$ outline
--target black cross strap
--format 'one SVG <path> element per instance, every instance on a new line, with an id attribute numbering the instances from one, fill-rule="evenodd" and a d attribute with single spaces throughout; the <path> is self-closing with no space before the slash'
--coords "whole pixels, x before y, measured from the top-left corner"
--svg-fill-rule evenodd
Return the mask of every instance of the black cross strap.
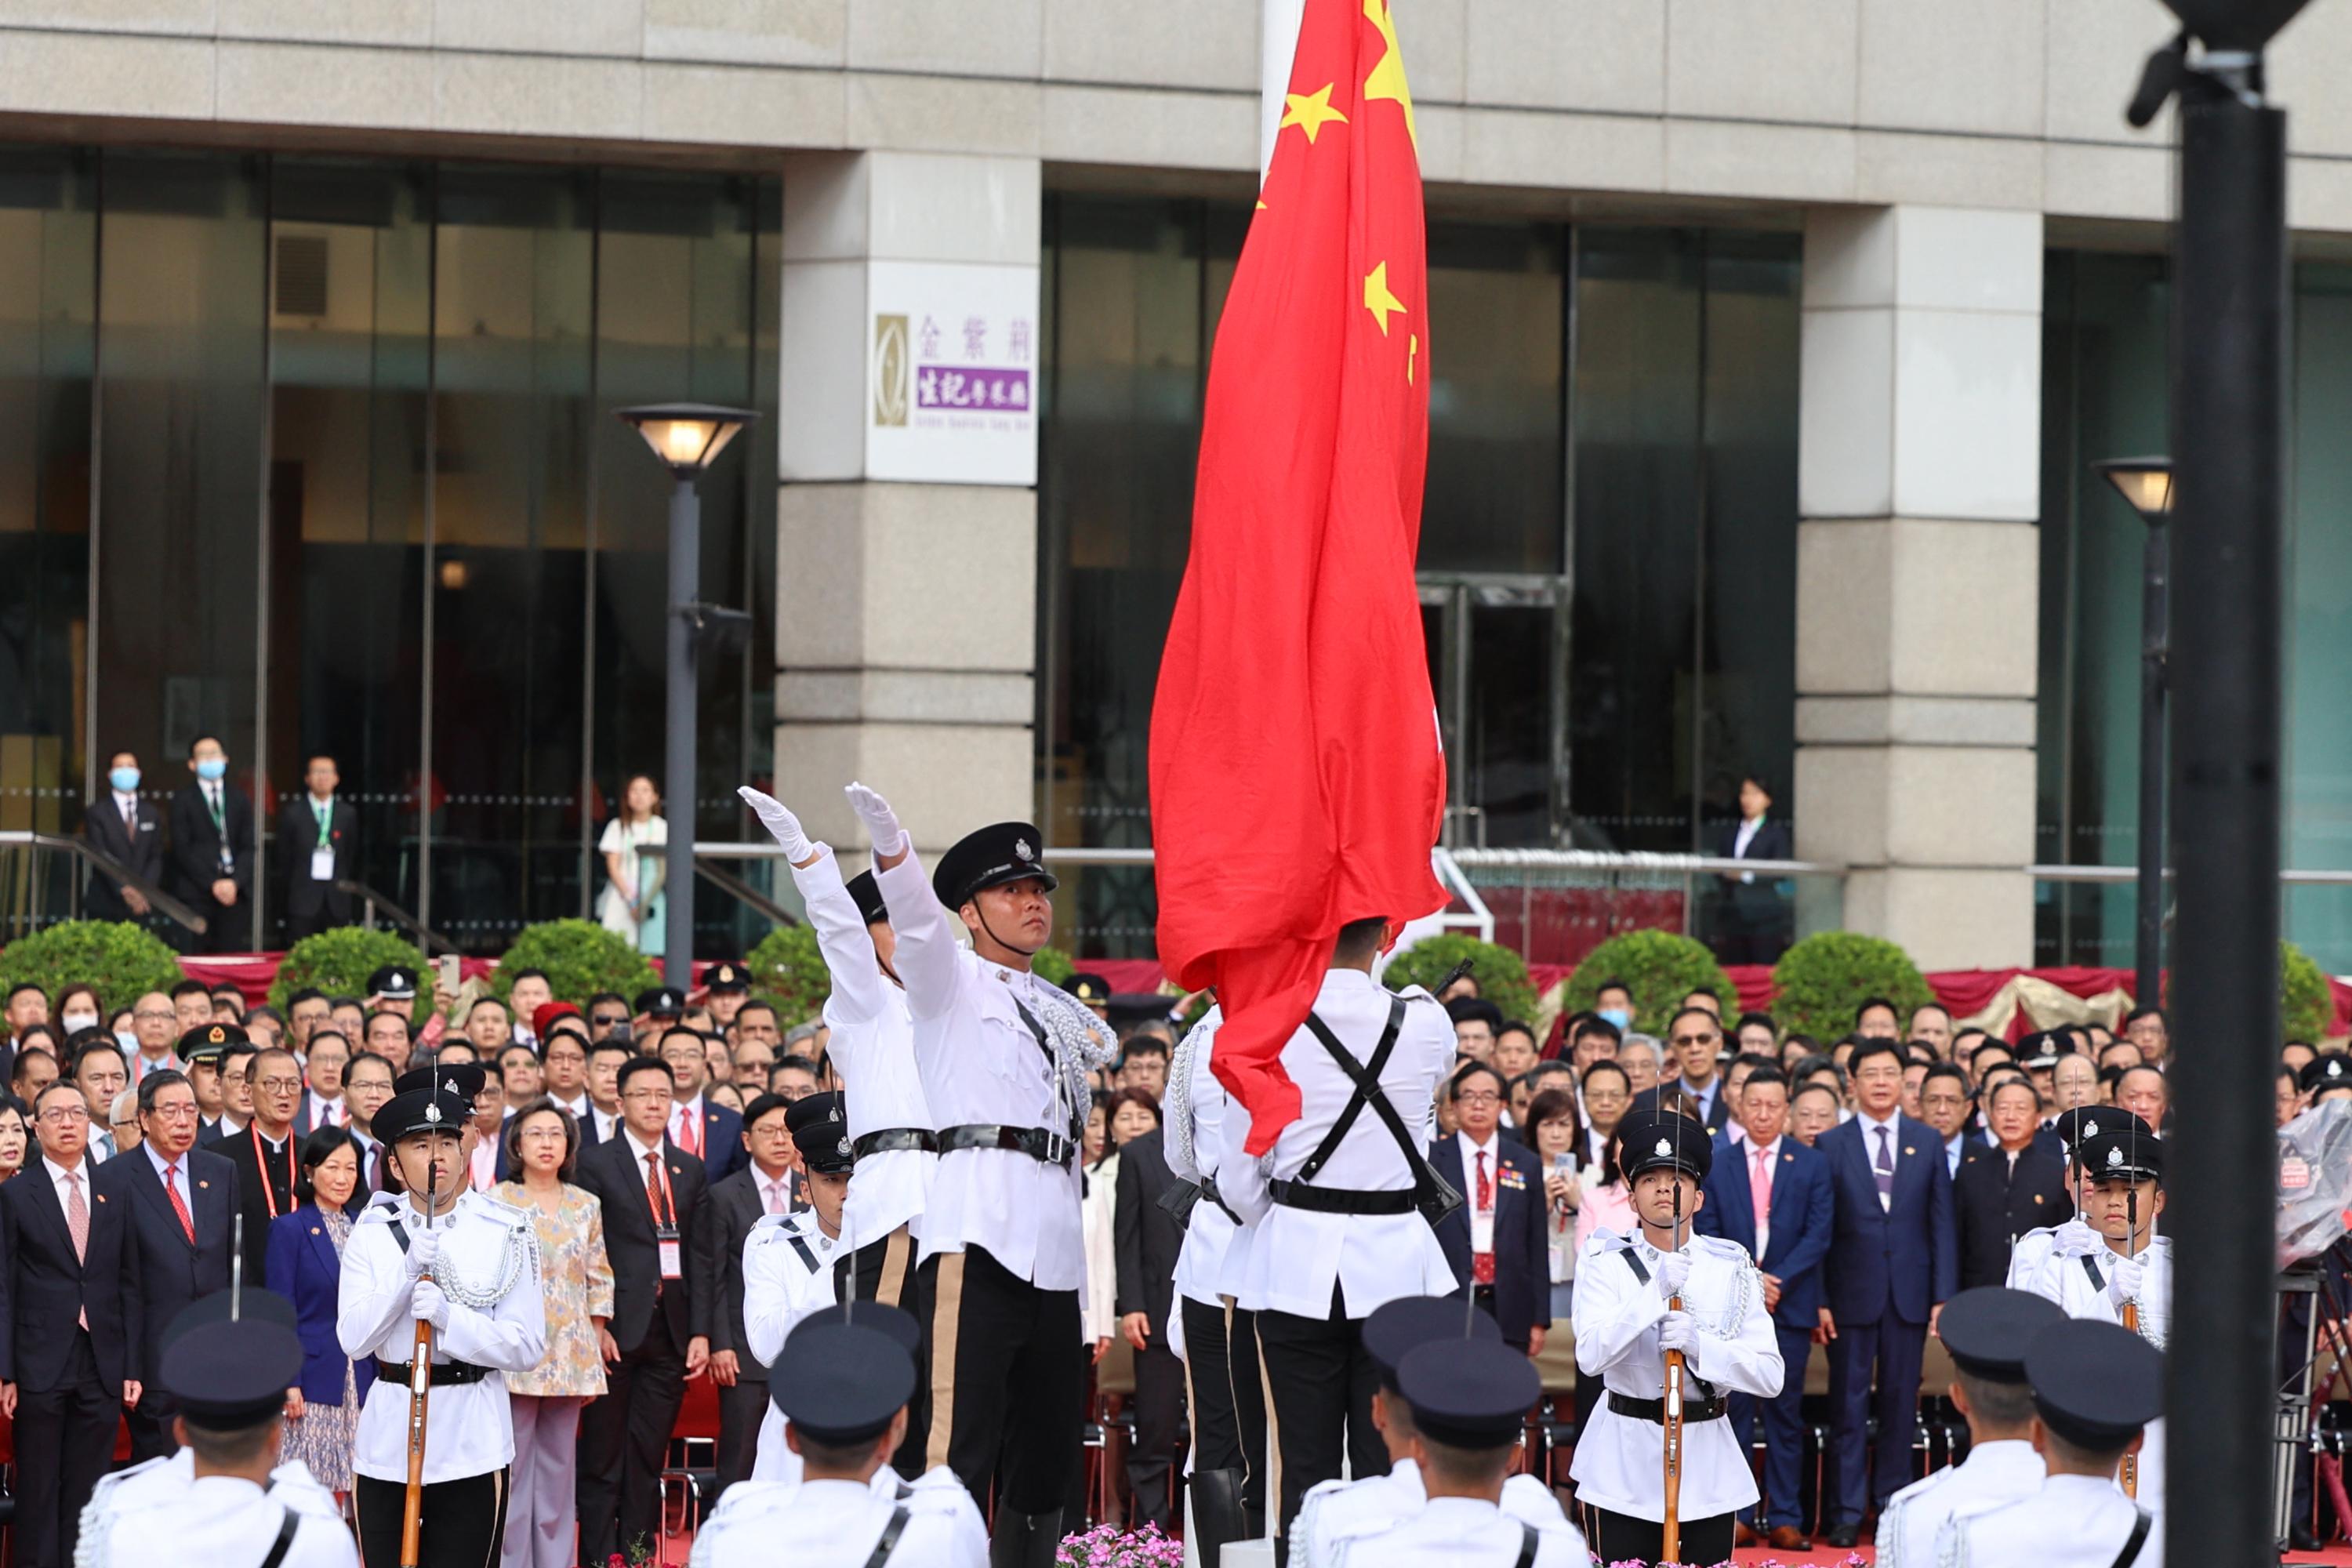
<path id="1" fill-rule="evenodd" d="M 883 1568 L 889 1561 L 910 1519 L 909 1510 L 901 1501 L 895 1508 L 872 1552 L 866 1560 L 864 1568 Z"/>
<path id="2" fill-rule="evenodd" d="M 2102 1292 L 2105 1288 L 2105 1283 L 2093 1257 L 2087 1253 L 2080 1256 L 2080 1261 L 2095 1289 Z"/>
<path id="3" fill-rule="evenodd" d="M 299 1518 L 289 1509 L 283 1509 L 281 1525 L 268 1552 L 261 1564 L 261 1568 L 281 1568 L 290 1550 L 299 1529 Z"/>
<path id="4" fill-rule="evenodd" d="M 1533 1568 L 1540 1544 L 1539 1534 L 1533 1525 L 1521 1521 L 1522 1540 L 1514 1568 Z"/>
<path id="5" fill-rule="evenodd" d="M 1353 1094 L 1322 1141 L 1301 1167 L 1296 1180 L 1311 1183 L 1344 1142 L 1345 1138 L 1368 1104 L 1395 1116 L 1378 1080 L 1400 1037 L 1405 1005 L 1402 997 L 1392 997 L 1387 1019 L 1369 1062 L 1360 1064 L 1319 1017 L 1310 1011 L 1305 1025 L 1356 1086 Z M 1400 1141 L 1411 1153 L 1416 1150 L 1411 1140 L 1400 1134 Z M 1392 1122 L 1391 1131 L 1399 1132 Z"/>
<path id="6" fill-rule="evenodd" d="M 2137 1515 L 2134 1526 L 2125 1544 L 2113 1563 L 2112 1568 L 2133 1568 L 2141 1548 L 2151 1530 L 2152 1516 L 2147 1509 L 2136 1509 Z"/>
<path id="7" fill-rule="evenodd" d="M 786 1238 L 798 1255 L 807 1271 L 814 1274 L 820 1268 L 820 1262 L 805 1237 L 797 1233 L 787 1233 Z"/>

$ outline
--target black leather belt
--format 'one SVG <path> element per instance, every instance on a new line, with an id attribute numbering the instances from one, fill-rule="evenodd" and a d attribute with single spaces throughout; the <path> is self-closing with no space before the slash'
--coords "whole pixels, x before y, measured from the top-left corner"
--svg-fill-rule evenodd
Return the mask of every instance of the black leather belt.
<path id="1" fill-rule="evenodd" d="M 1042 1129 L 1012 1127 L 996 1124 L 969 1124 L 942 1130 L 938 1135 L 938 1149 L 941 1154 L 966 1150 L 999 1150 L 1020 1152 L 1048 1165 L 1068 1166 L 1077 1154 L 1077 1143 Z"/>
<path id="2" fill-rule="evenodd" d="M 430 1364 L 429 1384 L 433 1386 L 462 1385 L 481 1383 L 492 1369 L 478 1364 L 453 1361 Z M 375 1361 L 379 1375 L 405 1386 L 410 1383 L 413 1363 L 395 1362 L 377 1355 Z"/>
<path id="3" fill-rule="evenodd" d="M 1359 1215 L 1406 1215 L 1415 1212 L 1415 1193 L 1410 1189 L 1367 1191 L 1319 1187 L 1296 1181 L 1276 1180 L 1269 1183 L 1269 1194 L 1276 1205 L 1309 1212 Z"/>
<path id="4" fill-rule="evenodd" d="M 929 1130 L 900 1128 L 872 1131 L 854 1141 L 853 1151 L 856 1157 L 862 1158 L 881 1152 L 908 1151 L 937 1152 L 940 1145 L 938 1135 Z"/>
<path id="5" fill-rule="evenodd" d="M 1608 1396 L 1609 1408 L 1615 1414 L 1663 1426 L 1665 1411 L 1664 1399 L 1639 1399 L 1612 1391 Z M 1686 1394 L 1683 1401 L 1683 1420 L 1686 1423 L 1709 1421 L 1722 1417 L 1727 1412 L 1727 1402 L 1721 1394 L 1703 1401 Z"/>

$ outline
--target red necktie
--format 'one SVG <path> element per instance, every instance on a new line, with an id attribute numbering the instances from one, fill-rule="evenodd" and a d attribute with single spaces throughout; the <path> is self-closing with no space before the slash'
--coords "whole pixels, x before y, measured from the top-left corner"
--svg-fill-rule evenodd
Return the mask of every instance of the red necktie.
<path id="1" fill-rule="evenodd" d="M 692 1114 L 690 1107 L 682 1107 L 679 1111 L 678 1133 L 676 1140 L 686 1152 L 700 1157 L 700 1131 L 698 1119 Z"/>
<path id="2" fill-rule="evenodd" d="M 176 1179 L 177 1166 L 173 1163 L 165 1167 L 165 1186 L 173 1210 L 190 1243 L 194 1245 L 196 1239 L 191 1214 L 178 1189 Z"/>
<path id="3" fill-rule="evenodd" d="M 1487 1164 L 1488 1153 L 1481 1149 L 1476 1155 L 1475 1203 L 1480 1213 L 1491 1215 L 1495 1205 L 1495 1187 Z M 1496 1267 L 1490 1237 L 1489 1249 L 1474 1253 L 1473 1264 L 1475 1284 L 1491 1286 L 1495 1281 Z"/>
<path id="4" fill-rule="evenodd" d="M 1768 1150 L 1759 1148 L 1753 1152 L 1753 1167 L 1750 1184 L 1753 1214 L 1757 1235 L 1760 1237 L 1768 1226 L 1770 1198 L 1771 1168 Z"/>

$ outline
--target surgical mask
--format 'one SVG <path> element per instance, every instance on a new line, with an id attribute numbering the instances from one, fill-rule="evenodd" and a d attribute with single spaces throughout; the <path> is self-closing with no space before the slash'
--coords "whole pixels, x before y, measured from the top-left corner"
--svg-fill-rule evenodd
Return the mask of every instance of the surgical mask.
<path id="1" fill-rule="evenodd" d="M 115 1032 L 115 1038 L 126 1052 L 133 1052 L 139 1049 L 139 1039 L 135 1031 L 131 1029 L 120 1029 Z"/>
<path id="2" fill-rule="evenodd" d="M 61 1015 L 60 1022 L 68 1036 L 79 1031 L 97 1027 L 100 1019 L 95 1013 Z"/>
<path id="3" fill-rule="evenodd" d="M 1599 1016 L 1613 1025 L 1622 1032 L 1630 1029 L 1633 1016 L 1628 1008 L 1607 1008 L 1599 1010 Z"/>
<path id="4" fill-rule="evenodd" d="M 206 782 L 217 782 L 225 776 L 226 769 L 226 759 L 201 759 L 196 764 L 196 773 L 199 778 Z"/>
<path id="5" fill-rule="evenodd" d="M 135 792 L 141 781 L 141 771 L 135 767 L 116 767 L 110 772 L 109 780 L 113 789 L 119 793 L 129 794 Z"/>

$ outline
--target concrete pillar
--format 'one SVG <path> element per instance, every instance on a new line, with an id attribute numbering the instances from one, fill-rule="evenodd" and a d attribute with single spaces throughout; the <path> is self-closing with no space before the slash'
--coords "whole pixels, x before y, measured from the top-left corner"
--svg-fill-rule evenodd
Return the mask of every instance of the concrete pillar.
<path id="1" fill-rule="evenodd" d="M 2031 863 L 2034 844 L 2042 222 L 2040 214 L 1904 206 L 1814 211 L 1807 219 L 1802 306 L 1797 681 L 1797 853 L 1849 866 L 1845 925 L 1900 942 L 1925 969 L 2026 964 L 2033 953 Z"/>
<path id="2" fill-rule="evenodd" d="M 865 842 L 839 792 L 854 777 L 886 792 L 922 847 L 939 849 L 975 826 L 1032 814 L 1036 548 L 1034 401 L 1039 383 L 1040 163 L 1034 159 L 868 152 L 793 156 L 783 172 L 776 768 L 780 796 L 800 811 L 813 834 L 844 846 Z"/>

